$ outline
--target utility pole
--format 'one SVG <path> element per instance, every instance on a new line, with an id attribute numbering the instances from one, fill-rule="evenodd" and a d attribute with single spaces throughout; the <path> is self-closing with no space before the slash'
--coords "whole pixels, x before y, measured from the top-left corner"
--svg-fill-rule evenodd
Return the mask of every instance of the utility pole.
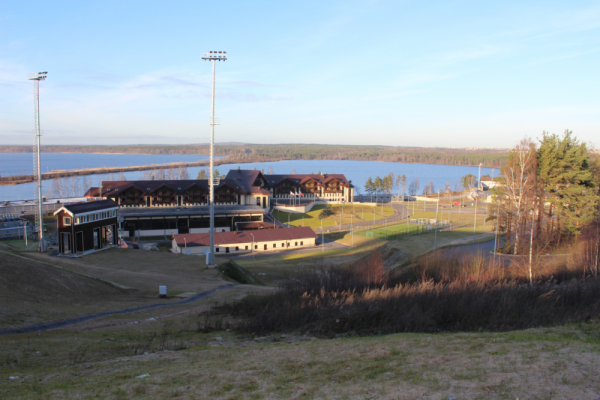
<path id="1" fill-rule="evenodd" d="M 353 214 L 351 214 L 351 247 L 353 247 Z"/>
<path id="2" fill-rule="evenodd" d="M 210 152 L 210 167 L 209 182 L 210 198 L 209 202 L 210 206 L 210 250 L 208 264 L 210 266 L 215 266 L 214 249 L 214 186 L 219 184 L 219 179 L 214 177 L 214 129 L 215 125 L 220 125 L 220 120 L 215 118 L 215 95 L 216 61 L 227 61 L 227 52 L 219 51 L 209 51 L 208 53 L 204 53 L 203 60 L 210 61 L 212 62 L 212 84 L 211 107 L 211 114 L 210 123 L 211 129 Z"/>
<path id="3" fill-rule="evenodd" d="M 499 197 L 498 195 L 497 202 L 497 211 L 496 226 L 495 237 L 494 250 L 493 261 L 495 264 L 495 260 L 497 249 L 497 239 L 498 235 L 499 219 Z"/>
<path id="4" fill-rule="evenodd" d="M 438 190 L 438 201 L 436 207 L 436 225 L 434 235 L 434 250 L 436 249 L 437 245 L 437 237 L 438 213 L 440 197 L 440 190 Z"/>
<path id="5" fill-rule="evenodd" d="M 44 240 L 43 225 L 43 208 L 41 166 L 40 151 L 41 153 L 40 142 L 41 135 L 40 122 L 39 97 L 39 81 L 45 80 L 47 76 L 47 72 L 40 72 L 36 74 L 28 74 L 28 80 L 33 80 L 34 98 L 34 163 L 33 174 L 37 174 L 37 189 L 35 194 L 37 205 L 37 210 L 35 222 L 38 231 L 39 249 L 40 252 L 46 252 L 46 245 Z"/>
<path id="6" fill-rule="evenodd" d="M 482 166 L 481 162 L 479 165 L 478 184 L 477 189 L 475 195 L 475 204 L 474 223 L 474 232 L 473 243 L 475 243 L 476 229 L 477 208 L 478 204 L 478 195 L 480 183 L 481 169 L 481 164 Z"/>
<path id="7" fill-rule="evenodd" d="M 322 251 L 324 251 L 325 242 L 324 241 L 324 233 L 322 223 L 322 217 L 321 219 L 321 223 L 322 239 Z"/>

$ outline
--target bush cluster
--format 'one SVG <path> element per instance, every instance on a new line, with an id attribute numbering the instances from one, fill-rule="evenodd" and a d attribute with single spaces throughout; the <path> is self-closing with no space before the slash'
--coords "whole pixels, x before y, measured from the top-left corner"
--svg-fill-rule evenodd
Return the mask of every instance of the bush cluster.
<path id="1" fill-rule="evenodd" d="M 561 324 L 597 315 L 600 310 L 600 280 L 594 278 L 586 259 L 575 256 L 537 265 L 534 283 L 530 285 L 526 266 L 515 262 L 508 268 L 480 254 L 465 255 L 453 250 L 442 250 L 422 258 L 400 271 L 385 271 L 383 257 L 377 252 L 353 265 L 335 266 L 321 266 L 301 271 L 277 291 L 266 296 L 249 298 L 219 307 L 213 312 L 231 315 L 238 321 L 235 329 L 241 332 L 262 335 L 277 332 L 307 332 L 322 336 L 335 336 L 348 333 L 367 334 L 407 332 L 500 331 Z"/>

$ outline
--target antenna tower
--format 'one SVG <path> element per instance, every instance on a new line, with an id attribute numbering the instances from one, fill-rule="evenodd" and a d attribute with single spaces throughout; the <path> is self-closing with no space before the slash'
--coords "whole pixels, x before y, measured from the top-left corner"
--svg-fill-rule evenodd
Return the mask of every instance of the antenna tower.
<path id="1" fill-rule="evenodd" d="M 38 206 L 35 214 L 35 228 L 37 232 L 39 241 L 38 251 L 45 252 L 46 248 L 44 240 L 43 226 L 42 201 L 42 181 L 41 177 L 40 142 L 41 133 L 40 126 L 39 99 L 39 81 L 45 80 L 47 76 L 47 72 L 40 72 L 36 74 L 28 74 L 28 80 L 33 80 L 34 120 L 34 132 L 33 155 L 33 168 L 32 175 L 34 175 L 34 181 L 37 182 L 35 194 L 35 204 Z"/>

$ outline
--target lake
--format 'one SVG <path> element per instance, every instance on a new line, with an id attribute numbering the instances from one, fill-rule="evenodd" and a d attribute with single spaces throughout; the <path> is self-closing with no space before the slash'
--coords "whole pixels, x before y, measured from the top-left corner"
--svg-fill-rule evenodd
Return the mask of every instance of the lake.
<path id="1" fill-rule="evenodd" d="M 158 164 L 162 164 L 174 162 L 192 162 L 206 160 L 210 156 L 202 155 L 156 155 L 134 154 L 110 154 L 88 153 L 41 153 L 41 158 L 42 172 L 50 172 L 56 170 L 68 170 L 88 168 L 95 168 L 119 166 L 132 166 Z M 32 174 L 33 160 L 33 153 L 0 153 L 0 176 L 8 176 L 25 174 L 29 175 Z"/>
<path id="2" fill-rule="evenodd" d="M 294 171 L 299 174 L 306 173 L 316 173 L 320 171 L 324 173 L 343 173 L 357 188 L 356 193 L 366 194 L 364 190 L 364 184 L 369 177 L 385 176 L 391 172 L 397 175 L 406 175 L 408 183 L 415 178 L 420 178 L 420 192 L 430 181 L 434 183 L 436 189 L 443 188 L 448 181 L 454 187 L 461 177 L 470 173 L 477 176 L 479 167 L 384 162 L 370 161 L 330 160 L 295 160 L 291 161 L 268 162 L 241 164 L 225 164 L 217 167 L 220 173 L 226 173 L 231 169 L 255 169 L 268 171 L 271 166 L 276 174 L 285 174 Z M 7 200 L 13 200 L 34 199 L 35 183 L 17 185 L 0 186 L 0 201 Z M 144 155 L 148 164 L 164 162 L 183 161 L 193 161 L 206 156 L 189 156 L 175 155 L 163 162 L 165 155 Z M 90 154 L 74 153 L 61 154 L 65 159 L 82 160 Z M 128 180 L 142 179 L 143 171 L 135 171 L 124 174 Z M 108 175 L 90 175 L 94 186 L 98 186 L 102 180 L 108 180 Z M 202 167 L 193 167 L 188 169 L 191 178 L 195 178 Z M 45 180 L 43 184 L 43 193 L 46 194 L 51 186 L 51 181 Z M 481 174 L 492 174 L 491 168 L 481 168 Z M 120 155 L 122 160 L 126 160 L 130 155 Z M 98 155 L 93 156 L 110 157 L 114 155 Z M 0 153 L 1 158 L 7 153 Z M 78 164 L 71 164 L 72 169 Z M 108 161 L 103 165 L 111 165 Z M 498 176 L 498 169 L 494 175 Z M 28 155 L 31 160 L 31 154 Z"/>

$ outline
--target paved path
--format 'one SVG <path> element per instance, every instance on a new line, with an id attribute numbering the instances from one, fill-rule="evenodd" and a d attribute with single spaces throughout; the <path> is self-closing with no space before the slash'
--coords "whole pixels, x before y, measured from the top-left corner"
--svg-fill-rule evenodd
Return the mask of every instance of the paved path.
<path id="1" fill-rule="evenodd" d="M 107 312 L 94 314 L 53 322 L 25 327 L 5 330 L 0 330 L 0 335 L 14 334 L 36 332 L 45 331 L 64 327 L 86 321 L 112 315 L 131 313 L 139 311 L 161 307 L 188 304 L 202 299 L 220 290 L 231 288 L 239 284 L 228 284 L 209 291 L 200 293 L 180 301 L 171 303 L 158 303 L 145 306 L 117 311 Z"/>

